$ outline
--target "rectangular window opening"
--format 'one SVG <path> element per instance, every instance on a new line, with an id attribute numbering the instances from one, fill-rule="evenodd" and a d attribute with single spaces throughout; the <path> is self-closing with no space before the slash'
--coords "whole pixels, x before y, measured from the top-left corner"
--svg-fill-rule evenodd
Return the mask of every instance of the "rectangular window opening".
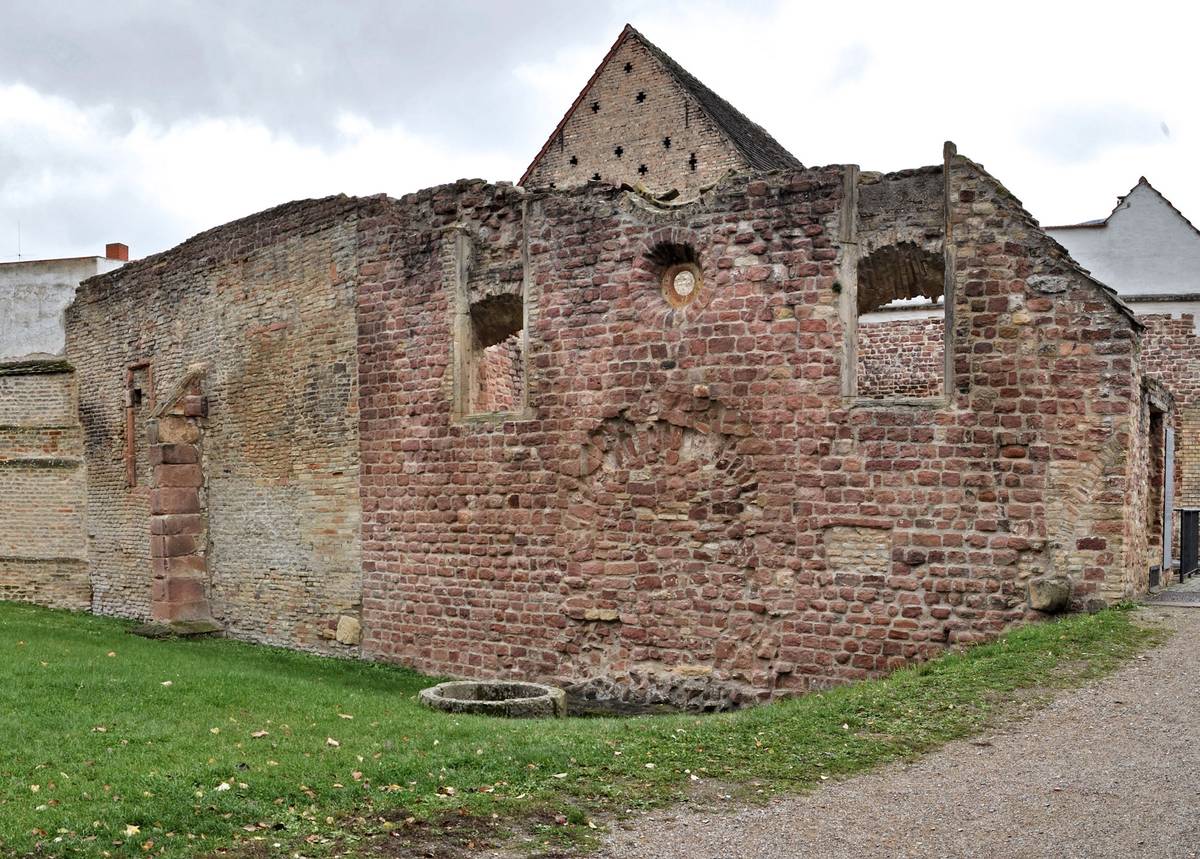
<path id="1" fill-rule="evenodd" d="M 460 412 L 463 416 L 511 414 L 524 411 L 527 401 L 524 318 L 524 306 L 520 296 L 506 293 L 485 298 L 472 304 L 467 315 L 467 330 L 462 332 L 460 343 L 460 369 L 462 382 L 459 386 Z"/>
<path id="2" fill-rule="evenodd" d="M 855 376 L 857 396 L 864 399 L 935 398 L 944 394 L 946 326 L 944 291 L 944 261 L 941 254 L 928 251 L 912 243 L 903 242 L 879 248 L 859 262 L 856 323 Z"/>

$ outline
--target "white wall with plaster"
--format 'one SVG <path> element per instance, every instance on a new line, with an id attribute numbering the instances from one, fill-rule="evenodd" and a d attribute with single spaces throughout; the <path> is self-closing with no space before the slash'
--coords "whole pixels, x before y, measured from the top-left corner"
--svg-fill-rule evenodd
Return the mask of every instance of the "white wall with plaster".
<path id="1" fill-rule="evenodd" d="M 98 257 L 79 257 L 65 259 L 25 261 L 0 264 L 0 361 L 29 357 L 62 355 L 65 345 L 64 310 L 74 298 L 76 288 L 82 280 L 114 269 L 122 265 L 122 261 Z"/>
<path id="2" fill-rule="evenodd" d="M 1154 188 L 1143 180 L 1125 196 L 1107 219 L 1093 224 L 1047 228 L 1046 232 L 1067 248 L 1073 258 L 1102 282 L 1112 287 L 1123 297 L 1174 295 L 1179 296 L 1200 295 L 1200 233 Z"/>

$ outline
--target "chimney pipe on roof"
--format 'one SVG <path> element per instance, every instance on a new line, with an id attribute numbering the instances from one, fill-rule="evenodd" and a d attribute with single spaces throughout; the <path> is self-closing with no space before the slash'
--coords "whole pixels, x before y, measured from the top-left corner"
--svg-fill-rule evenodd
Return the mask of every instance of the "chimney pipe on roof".
<path id="1" fill-rule="evenodd" d="M 107 243 L 105 249 L 105 259 L 127 262 L 129 258 L 129 250 L 128 246 L 122 243 Z"/>

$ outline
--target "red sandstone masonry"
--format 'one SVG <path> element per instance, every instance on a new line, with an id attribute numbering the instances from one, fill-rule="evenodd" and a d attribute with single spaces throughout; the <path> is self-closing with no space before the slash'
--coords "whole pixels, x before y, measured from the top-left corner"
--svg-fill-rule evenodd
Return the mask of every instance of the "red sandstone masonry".
<path id="1" fill-rule="evenodd" d="M 858 392 L 860 396 L 874 398 L 940 396 L 944 369 L 944 350 L 945 324 L 942 318 L 896 319 L 875 322 L 860 322 L 858 334 Z"/>
<path id="2" fill-rule="evenodd" d="M 1160 381 L 1169 389 L 1175 400 L 1176 460 L 1176 506 L 1200 506 L 1200 337 L 1196 333 L 1194 315 L 1184 313 L 1178 320 L 1162 315 L 1150 315 L 1139 317 L 1147 326 L 1143 356 L 1144 368 L 1147 375 Z M 1178 557 L 1179 537 L 1177 514 L 1174 532 L 1174 557 Z"/>
<path id="3" fill-rule="evenodd" d="M 607 684 L 714 705 L 877 675 L 955 644 L 988 639 L 1026 616 L 1026 585 L 1035 575 L 1072 574 L 1077 605 L 1143 589 L 1146 549 L 1134 526 L 1146 507 L 1137 324 L 1049 242 L 1010 194 L 972 162 L 951 156 L 947 166 L 857 183 L 844 167 L 730 178 L 694 203 L 665 208 L 607 187 L 552 194 L 466 181 L 393 200 L 311 200 L 226 226 L 167 254 L 84 284 L 68 316 L 68 353 L 80 369 L 98 610 L 137 615 L 153 601 L 196 604 L 206 568 L 213 612 L 235 636 L 333 652 L 332 625 L 362 607 L 363 655 L 472 677 L 504 673 Z M 907 241 L 928 254 L 947 245 L 950 381 L 945 396 L 920 403 L 843 398 L 851 249 Z M 520 413 L 455 420 L 454 353 L 461 298 L 524 292 L 528 408 Z M 162 486 L 126 488 L 121 463 L 124 366 L 149 360 L 163 389 L 199 358 L 211 362 L 205 435 L 171 426 L 148 458 Z M 662 294 L 663 259 L 694 260 L 704 275 L 694 301 L 676 308 Z M 199 418 L 198 392 L 180 399 L 181 421 Z M 945 213 L 935 192 L 945 181 L 951 236 L 936 235 Z M 862 192 L 854 219 L 843 195 Z"/>
<path id="4" fill-rule="evenodd" d="M 207 413 L 201 387 L 204 369 L 198 366 L 188 370 L 169 399 L 158 411 L 149 429 L 149 458 L 153 468 L 149 529 L 151 568 L 151 618 L 161 622 L 202 622 L 216 629 L 208 594 L 209 586 L 204 478 L 201 462 L 201 444 L 204 434 L 201 420 Z M 183 460 L 190 464 L 162 464 L 172 459 Z"/>
<path id="5" fill-rule="evenodd" d="M 666 213 L 613 190 L 524 195 L 513 189 L 466 182 L 411 195 L 360 227 L 364 268 L 358 286 L 366 653 L 434 671 L 476 676 L 506 673 L 578 681 L 604 677 L 658 691 L 740 696 L 804 689 L 875 675 L 955 644 L 987 639 L 1026 616 L 1025 586 L 1033 575 L 1072 572 L 1080 605 L 1102 589 L 1110 568 L 1132 589 L 1140 558 L 1121 530 L 1138 406 L 1134 323 L 1076 268 L 1051 256 L 1027 213 L 997 183 L 965 159 L 950 159 L 954 260 L 954 388 L 945 404 L 842 403 L 837 279 L 843 178 L 840 167 L 729 180 L 699 202 Z M 484 270 L 512 252 L 497 239 L 516 222 L 526 239 L 530 419 L 462 424 L 452 421 L 451 281 L 444 226 L 468 231 Z M 707 286 L 697 301 L 677 311 L 665 302 L 649 252 L 661 244 L 693 247 Z"/>

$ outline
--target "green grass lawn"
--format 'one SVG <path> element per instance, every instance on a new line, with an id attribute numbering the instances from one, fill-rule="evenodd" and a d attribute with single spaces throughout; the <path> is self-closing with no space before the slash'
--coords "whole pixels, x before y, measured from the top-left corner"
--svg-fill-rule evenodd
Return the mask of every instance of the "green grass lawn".
<path id="1" fill-rule="evenodd" d="M 510 721 L 432 713 L 414 701 L 429 679 L 395 667 L 333 660 L 222 640 L 150 641 L 129 635 L 119 621 L 0 602 L 0 856 L 198 856 L 249 843 L 255 856 L 316 855 L 349 848 L 390 820 L 441 818 L 462 811 L 512 821 L 531 815 L 583 829 L 593 813 L 672 801 L 701 786 L 752 783 L 763 793 L 804 788 L 920 751 L 977 729 L 996 705 L 1022 687 L 1066 684 L 1107 671 L 1159 637 L 1116 610 L 1023 628 L 999 641 L 876 680 L 730 715 Z"/>

